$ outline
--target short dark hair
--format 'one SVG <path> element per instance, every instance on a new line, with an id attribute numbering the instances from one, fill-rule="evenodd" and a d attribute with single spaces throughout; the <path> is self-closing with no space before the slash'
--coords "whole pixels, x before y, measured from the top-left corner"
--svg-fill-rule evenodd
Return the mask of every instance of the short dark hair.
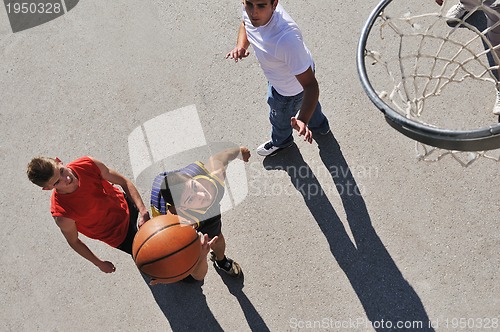
<path id="1" fill-rule="evenodd" d="M 171 206 L 175 208 L 175 202 L 179 202 L 184 189 L 184 184 L 192 178 L 190 176 L 184 173 L 178 172 L 173 172 L 166 175 L 161 185 L 160 193 L 164 200 L 166 204 Z"/>
<path id="2" fill-rule="evenodd" d="M 57 167 L 57 162 L 54 158 L 44 157 L 34 157 L 29 163 L 27 167 L 27 175 L 30 181 L 35 184 L 43 188 L 47 183 L 54 175 L 54 173 Z"/>

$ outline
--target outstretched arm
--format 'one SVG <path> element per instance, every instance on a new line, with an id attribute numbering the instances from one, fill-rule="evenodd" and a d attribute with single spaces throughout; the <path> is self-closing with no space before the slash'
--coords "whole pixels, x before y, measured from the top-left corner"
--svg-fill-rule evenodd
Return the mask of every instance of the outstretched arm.
<path id="1" fill-rule="evenodd" d="M 222 180 L 226 179 L 225 178 L 225 171 L 230 161 L 235 159 L 240 156 L 243 161 L 248 162 L 251 155 L 249 149 L 243 146 L 241 147 L 236 147 L 227 149 L 220 152 L 210 157 L 206 165 L 207 170 L 213 175 L 215 175 Z"/>
<path id="2" fill-rule="evenodd" d="M 106 273 L 111 273 L 115 271 L 115 268 L 112 262 L 107 261 L 103 261 L 96 256 L 78 237 L 78 233 L 75 221 L 69 218 L 63 217 L 54 217 L 56 222 L 71 248 L 77 252 L 80 255 L 91 262 L 95 265 L 102 271 Z"/>
<path id="3" fill-rule="evenodd" d="M 235 60 L 235 62 L 238 62 L 238 60 L 246 57 L 250 54 L 248 50 L 250 44 L 248 40 L 245 28 L 244 22 L 242 20 L 242 22 L 239 29 L 237 41 L 235 48 L 226 54 L 226 59 L 230 58 Z"/>
<path id="4" fill-rule="evenodd" d="M 139 211 L 140 218 L 138 226 L 140 227 L 145 222 L 150 219 L 149 213 L 143 202 L 143 201 L 137 189 L 133 183 L 122 175 L 114 170 L 109 168 L 101 162 L 95 159 L 91 158 L 100 170 L 103 178 L 111 183 L 120 185 L 127 195 L 132 200 Z"/>

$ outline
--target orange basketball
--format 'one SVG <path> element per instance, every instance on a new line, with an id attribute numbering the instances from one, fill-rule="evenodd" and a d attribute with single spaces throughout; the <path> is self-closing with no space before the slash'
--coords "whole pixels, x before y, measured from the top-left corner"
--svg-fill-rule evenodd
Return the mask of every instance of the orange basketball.
<path id="1" fill-rule="evenodd" d="M 155 217 L 145 223 L 138 231 L 135 236 L 132 248 L 133 258 L 137 266 L 142 272 L 155 279 L 163 279 L 163 283 L 170 283 L 178 281 L 184 278 L 190 274 L 198 261 L 201 251 L 201 244 L 197 233 L 193 227 L 182 221 L 175 215 L 168 213 L 168 214 Z"/>

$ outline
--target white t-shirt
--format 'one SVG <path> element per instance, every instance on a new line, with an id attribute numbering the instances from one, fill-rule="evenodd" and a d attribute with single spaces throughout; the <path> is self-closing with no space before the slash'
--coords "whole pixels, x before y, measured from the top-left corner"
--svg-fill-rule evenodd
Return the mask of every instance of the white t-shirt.
<path id="1" fill-rule="evenodd" d="M 284 96 L 293 96 L 298 94 L 303 91 L 303 88 L 295 76 L 304 72 L 310 67 L 313 67 L 313 60 L 310 52 L 304 43 L 302 35 L 297 25 L 280 4 L 278 4 L 270 20 L 266 25 L 258 27 L 253 26 L 243 6 L 243 19 L 248 39 L 254 50 L 255 54 L 266 77 L 270 83 L 278 93 Z"/>

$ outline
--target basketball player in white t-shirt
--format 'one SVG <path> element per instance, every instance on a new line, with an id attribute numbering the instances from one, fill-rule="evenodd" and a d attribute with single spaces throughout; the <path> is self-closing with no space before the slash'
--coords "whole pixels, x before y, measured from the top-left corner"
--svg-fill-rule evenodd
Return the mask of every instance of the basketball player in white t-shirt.
<path id="1" fill-rule="evenodd" d="M 311 143 L 313 131 L 326 136 L 330 131 L 328 120 L 321 111 L 321 106 L 318 100 L 319 94 L 319 88 L 314 72 L 314 64 L 311 53 L 304 43 L 301 32 L 297 25 L 276 0 L 243 0 L 243 20 L 239 29 L 236 47 L 227 54 L 225 58 L 231 58 L 237 61 L 249 55 L 248 47 L 251 45 L 268 81 L 268 103 L 270 107 L 270 121 L 272 126 L 271 139 L 257 148 L 257 154 L 264 156 L 272 155 L 289 146 L 293 143 L 292 129 L 297 130 L 300 136 Z"/>

